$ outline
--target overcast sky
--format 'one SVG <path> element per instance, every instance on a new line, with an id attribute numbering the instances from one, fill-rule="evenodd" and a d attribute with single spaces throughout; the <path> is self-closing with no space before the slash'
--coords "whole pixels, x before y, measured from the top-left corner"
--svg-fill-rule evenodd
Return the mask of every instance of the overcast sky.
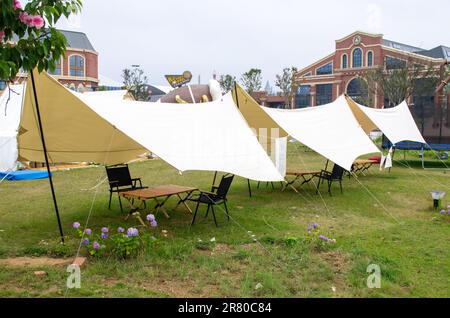
<path id="1" fill-rule="evenodd" d="M 384 34 L 385 38 L 428 49 L 440 45 L 450 46 L 450 1 L 446 0 L 358 0 L 342 0 L 338 1 L 326 0 L 301 1 L 290 0 L 149 0 L 84 0 L 82 14 L 58 24 L 60 28 L 85 32 L 99 55 L 99 73 L 121 82 L 121 69 L 137 63 L 144 69 L 152 84 L 167 85 L 164 74 L 180 74 L 187 69 L 193 73 L 195 84 L 199 74 L 204 84 L 211 77 L 214 70 L 220 75 L 229 73 L 238 77 L 253 66 L 262 69 L 264 79 L 263 88 L 267 79 L 273 85 L 275 77 L 283 68 L 291 65 L 301 68 L 333 52 L 335 41 L 357 30 Z"/>

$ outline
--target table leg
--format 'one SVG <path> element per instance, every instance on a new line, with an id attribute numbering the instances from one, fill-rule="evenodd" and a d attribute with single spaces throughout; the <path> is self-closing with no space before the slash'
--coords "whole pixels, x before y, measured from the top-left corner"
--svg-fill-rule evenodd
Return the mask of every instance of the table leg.
<path id="1" fill-rule="evenodd" d="M 169 198 L 171 196 L 167 196 L 162 202 L 159 202 L 157 198 L 154 198 L 154 199 L 157 203 L 156 207 L 155 205 L 155 211 L 156 209 L 155 215 L 157 214 L 160 209 L 165 216 L 165 217 L 169 219 L 170 217 L 166 210 L 165 210 L 163 206 Z"/>
<path id="2" fill-rule="evenodd" d="M 185 198 L 182 198 L 180 194 L 177 194 L 178 198 L 179 198 L 179 200 L 175 208 L 179 206 L 181 204 L 183 204 L 186 208 L 191 214 L 193 213 L 190 207 L 186 204 L 186 200 L 188 200 L 191 195 L 194 192 L 192 191 L 188 193 L 187 194 Z"/>

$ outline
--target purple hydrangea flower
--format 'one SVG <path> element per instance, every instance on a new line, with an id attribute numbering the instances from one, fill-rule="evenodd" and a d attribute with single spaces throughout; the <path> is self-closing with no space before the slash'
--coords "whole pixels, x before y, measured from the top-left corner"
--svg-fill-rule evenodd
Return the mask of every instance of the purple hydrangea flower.
<path id="1" fill-rule="evenodd" d="M 101 232 L 104 233 L 108 233 L 109 229 L 106 227 L 102 227 Z"/>
<path id="2" fill-rule="evenodd" d="M 92 230 L 90 228 L 86 228 L 88 229 L 85 229 L 84 233 L 88 235 L 91 235 L 92 234 Z"/>
<path id="3" fill-rule="evenodd" d="M 439 213 L 442 215 L 444 215 L 445 214 L 445 210 L 441 210 Z"/>
<path id="4" fill-rule="evenodd" d="M 310 224 L 307 228 L 308 231 L 311 231 L 312 230 L 312 226 Z"/>
<path id="5" fill-rule="evenodd" d="M 78 222 L 74 222 L 73 224 L 73 228 L 76 229 L 78 229 L 80 227 L 80 223 Z"/>
<path id="6" fill-rule="evenodd" d="M 88 245 L 89 243 L 89 239 L 88 238 L 84 238 L 82 241 L 82 245 Z"/>
<path id="7" fill-rule="evenodd" d="M 96 241 L 94 242 L 93 243 L 93 247 L 96 251 L 97 250 L 100 248 L 100 244 Z"/>
<path id="8" fill-rule="evenodd" d="M 126 230 L 124 228 L 120 227 L 118 227 L 118 231 L 117 229 L 118 233 L 122 233 Z"/>
<path id="9" fill-rule="evenodd" d="M 101 238 L 104 239 L 108 238 L 108 234 L 106 233 L 101 233 Z"/>
<path id="10" fill-rule="evenodd" d="M 312 225 L 315 229 L 316 227 L 317 229 L 318 225 L 317 223 L 313 223 Z"/>
<path id="11" fill-rule="evenodd" d="M 329 241 L 329 237 L 328 239 L 327 237 L 323 235 L 319 235 L 318 238 L 324 241 Z"/>
<path id="12" fill-rule="evenodd" d="M 146 217 L 147 221 L 151 222 L 155 220 L 155 216 L 152 214 L 148 214 Z"/>
<path id="13" fill-rule="evenodd" d="M 153 227 L 157 227 L 157 223 L 156 220 L 152 220 L 151 222 L 150 220 L 150 226 Z"/>
<path id="14" fill-rule="evenodd" d="M 127 230 L 127 234 L 129 237 L 133 237 L 138 236 L 139 233 L 137 229 L 132 227 Z"/>

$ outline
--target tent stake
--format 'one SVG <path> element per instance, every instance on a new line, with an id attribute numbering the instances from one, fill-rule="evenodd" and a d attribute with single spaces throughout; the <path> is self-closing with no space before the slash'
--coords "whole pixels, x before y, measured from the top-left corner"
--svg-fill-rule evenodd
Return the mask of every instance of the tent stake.
<path id="1" fill-rule="evenodd" d="M 33 91 L 36 109 L 36 113 L 38 121 L 40 133 L 43 149 L 45 160 L 47 170 L 48 174 L 51 191 L 55 210 L 57 218 L 61 239 L 62 243 L 64 243 L 64 236 L 61 223 L 57 202 L 51 173 L 48 158 L 45 140 L 43 130 L 39 107 L 37 95 L 35 85 L 34 72 L 32 69 L 30 72 L 31 76 Z"/>

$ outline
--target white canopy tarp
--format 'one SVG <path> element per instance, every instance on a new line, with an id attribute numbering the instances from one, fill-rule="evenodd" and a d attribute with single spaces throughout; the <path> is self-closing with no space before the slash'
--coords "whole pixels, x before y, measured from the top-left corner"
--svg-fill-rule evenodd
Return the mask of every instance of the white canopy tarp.
<path id="1" fill-rule="evenodd" d="M 313 150 L 349 171 L 355 159 L 362 155 L 372 153 L 380 153 L 379 149 L 375 146 L 368 136 L 364 131 L 354 116 L 344 96 L 341 96 L 332 103 L 319 106 L 293 110 L 275 109 L 262 107 L 266 112 L 270 116 L 292 137 L 298 140 Z"/>
<path id="2" fill-rule="evenodd" d="M 26 85 L 11 85 L 5 89 L 3 93 L 0 97 L 0 172 L 10 171 L 15 170 L 18 156 L 17 140 L 17 136 L 20 120 L 24 90 Z"/>
<path id="3" fill-rule="evenodd" d="M 239 112 L 232 98 L 231 93 L 224 95 L 222 99 L 208 103 L 190 104 L 155 103 L 114 100 L 106 100 L 98 97 L 93 94 L 74 94 L 96 113 L 137 142 L 180 171 L 194 170 L 219 171 L 230 173 L 254 180 L 265 181 L 283 181 L 283 177 L 278 171 Z"/>
<path id="4" fill-rule="evenodd" d="M 404 101 L 396 107 L 380 109 L 370 108 L 356 103 L 361 110 L 383 133 L 393 144 L 403 141 L 412 141 L 422 143 L 426 143 L 417 126 L 406 102 Z"/>
<path id="5" fill-rule="evenodd" d="M 118 100 L 128 99 L 127 94 L 128 96 L 128 91 L 126 90 L 109 90 L 105 91 L 100 91 L 84 92 L 83 94 L 96 96 L 104 98 L 113 99 L 120 99 Z"/>

